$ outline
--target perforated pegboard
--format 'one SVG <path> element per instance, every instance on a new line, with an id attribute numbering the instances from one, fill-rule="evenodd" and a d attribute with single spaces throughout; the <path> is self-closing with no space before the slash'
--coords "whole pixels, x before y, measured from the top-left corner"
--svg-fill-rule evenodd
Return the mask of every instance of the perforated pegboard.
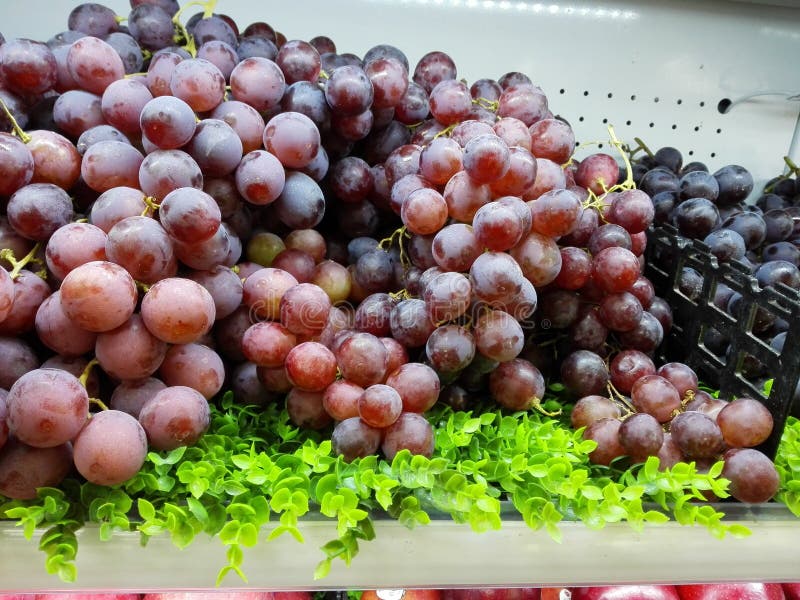
<path id="1" fill-rule="evenodd" d="M 538 2 L 522 0 L 304 0 L 264 3 L 247 0 L 218 0 L 217 11 L 227 13 L 243 26 L 254 20 L 265 20 L 291 38 L 308 39 L 321 33 L 333 37 L 340 51 L 361 54 L 377 43 L 391 43 L 405 51 L 413 65 L 427 50 L 445 50 L 453 56 L 463 77 L 470 82 L 481 77 L 497 77 L 512 69 L 524 72 L 547 91 L 552 109 L 572 123 L 581 141 L 607 139 L 606 123 L 612 123 L 623 141 L 640 136 L 651 146 L 672 145 L 685 152 L 687 160 L 702 160 L 714 169 L 729 163 L 743 164 L 763 181 L 781 170 L 782 156 L 788 152 L 800 109 L 800 103 L 778 95 L 766 96 L 738 104 L 726 115 L 716 109 L 721 99 L 733 100 L 758 92 L 800 93 L 800 72 L 796 60 L 800 53 L 800 8 L 738 2 L 649 1 L 569 2 Z M 23 3 L 0 0 L 0 29 L 7 37 L 24 36 L 45 38 L 66 27 L 66 16 L 79 0 L 27 0 Z M 130 9 L 127 0 L 104 1 L 124 16 Z"/>

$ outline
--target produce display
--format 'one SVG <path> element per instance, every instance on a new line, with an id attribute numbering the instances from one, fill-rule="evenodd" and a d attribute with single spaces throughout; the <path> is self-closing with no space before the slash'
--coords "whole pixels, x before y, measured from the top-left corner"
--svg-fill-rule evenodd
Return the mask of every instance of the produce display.
<path id="1" fill-rule="evenodd" d="M 448 53 L 432 50 L 413 67 L 398 47 L 378 45 L 361 57 L 338 51 L 333 39 L 291 40 L 266 23 L 237 24 L 206 2 L 188 20 L 175 0 L 131 1 L 131 14 L 121 17 L 98 3 L 81 3 L 67 16 L 68 29 L 43 42 L 17 38 L 0 43 L 0 262 L 0 517 L 17 520 L 41 544 L 48 572 L 75 581 L 76 531 L 95 522 L 104 541 L 118 530 L 167 535 L 181 548 L 203 532 L 217 537 L 228 549 L 218 580 L 241 572 L 244 548 L 286 533 L 302 542 L 302 518 L 312 510 L 336 521 L 338 537 L 324 546 L 315 577 L 324 578 L 336 558 L 348 563 L 374 534 L 371 511 L 379 510 L 413 528 L 441 511 L 479 531 L 501 527 L 501 508 L 511 505 L 529 525 L 559 539 L 559 521 L 578 518 L 592 528 L 623 520 L 638 528 L 670 519 L 706 525 L 715 536 L 749 534 L 709 500 L 781 501 L 800 515 L 795 473 L 800 453 L 800 422 L 789 420 L 775 462 L 758 448 L 773 434 L 774 416 L 755 398 L 718 398 L 684 362 L 656 363 L 654 356 L 673 320 L 671 308 L 644 273 L 648 228 L 671 219 L 685 236 L 703 238 L 718 258 L 750 261 L 761 285 L 800 284 L 791 200 L 799 192 L 790 177 L 776 181 L 754 210 L 740 205 L 753 183 L 739 166 L 711 174 L 666 150 L 634 163 L 610 126 L 612 155 L 598 152 L 577 160 L 572 126 L 551 111 L 545 92 L 519 71 L 465 83 Z M 787 340 L 775 319 L 767 325 L 773 345 Z"/>

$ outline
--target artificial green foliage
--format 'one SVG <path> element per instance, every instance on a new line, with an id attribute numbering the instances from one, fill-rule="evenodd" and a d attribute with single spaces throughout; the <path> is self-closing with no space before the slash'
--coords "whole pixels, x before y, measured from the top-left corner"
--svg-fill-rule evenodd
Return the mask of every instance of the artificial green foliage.
<path id="1" fill-rule="evenodd" d="M 239 406 L 228 393 L 213 407 L 210 431 L 193 447 L 149 454 L 140 473 L 123 485 L 107 488 L 68 478 L 59 489 L 43 488 L 35 500 L 0 502 L 0 517 L 15 520 L 30 540 L 38 536 L 48 571 L 66 581 L 75 581 L 76 531 L 88 523 L 98 524 L 100 539 L 107 540 L 117 531 L 139 531 L 143 545 L 153 535 L 169 535 L 176 546 L 187 547 L 198 534 L 215 536 L 226 548 L 227 563 L 220 566 L 218 584 L 231 573 L 247 581 L 241 565 L 247 548 L 286 535 L 303 544 L 303 520 L 325 518 L 336 524 L 336 537 L 322 547 L 315 577 L 325 578 L 336 559 L 349 565 L 364 544 L 375 537 L 373 518 L 393 518 L 408 528 L 425 527 L 434 515 L 443 515 L 478 532 L 500 528 L 505 519 L 521 519 L 534 530 L 543 529 L 558 543 L 561 522 L 578 520 L 594 530 L 623 520 L 636 530 L 672 519 L 682 524 L 706 526 L 713 536 L 750 534 L 743 526 L 724 523 L 723 513 L 705 502 L 707 493 L 725 499 L 728 482 L 721 477 L 722 463 L 702 473 L 691 462 L 660 471 L 657 457 L 634 467 L 617 461 L 610 468 L 590 464 L 588 456 L 596 444 L 570 428 L 563 414 L 560 420 L 533 412 L 509 414 L 492 407 L 470 413 L 439 406 L 428 415 L 436 430 L 436 454 L 430 459 L 401 451 L 390 462 L 375 455 L 348 463 L 333 454 L 328 432 L 297 430 L 277 404 L 263 408 Z M 784 485 L 778 498 L 800 516 L 800 423 L 790 420 L 777 461 Z M 545 406 L 558 408 L 552 398 Z"/>

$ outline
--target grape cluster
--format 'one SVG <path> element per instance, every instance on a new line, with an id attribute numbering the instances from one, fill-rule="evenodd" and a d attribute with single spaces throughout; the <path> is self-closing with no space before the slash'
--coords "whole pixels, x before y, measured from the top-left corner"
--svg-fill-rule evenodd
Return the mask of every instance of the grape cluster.
<path id="1" fill-rule="evenodd" d="M 547 375 L 559 374 L 575 398 L 601 393 L 610 381 L 624 394 L 656 372 L 650 357 L 671 325 L 671 311 L 642 274 L 647 231 L 659 209 L 610 154 L 595 153 L 577 162 L 572 127 L 551 112 L 545 93 L 521 72 L 464 83 L 450 55 L 428 52 L 412 69 L 403 51 L 389 45 L 374 46 L 361 57 L 338 51 L 332 39 L 290 40 L 262 21 L 242 29 L 210 3 L 183 24 L 176 0 L 132 1 L 126 24 L 102 4 L 83 3 L 69 14 L 68 29 L 44 43 L 12 38 L 0 46 L 0 136 L 0 261 L 0 390 L 0 490 L 7 497 L 29 498 L 39 486 L 56 484 L 74 466 L 85 479 L 105 486 L 125 481 L 139 470 L 148 448 L 166 450 L 196 442 L 209 425 L 209 402 L 227 385 L 241 404 L 283 403 L 295 426 L 331 430 L 333 450 L 347 460 L 380 452 L 389 460 L 400 450 L 431 456 L 435 432 L 423 414 L 442 399 L 459 408 L 485 392 L 507 410 L 526 410 L 541 404 Z M 683 391 L 661 416 L 663 424 L 682 403 Z"/>
<path id="2" fill-rule="evenodd" d="M 644 155 L 634 163 L 634 173 L 639 187 L 651 195 L 655 209 L 655 224 L 672 224 L 682 236 L 703 241 L 720 264 L 736 262 L 751 272 L 761 288 L 777 288 L 779 283 L 800 291 L 800 192 L 793 171 L 769 182 L 753 204 L 745 204 L 754 187 L 753 178 L 744 167 L 726 164 L 712 175 L 704 163 L 694 162 L 683 165 L 681 153 L 677 149 L 664 147 L 651 156 Z M 779 352 L 784 348 L 788 322 L 758 309 L 752 331 Z M 720 281 L 713 291 L 713 304 L 737 318 L 744 318 L 748 310 L 742 296 Z M 704 281 L 701 273 L 690 267 L 685 267 L 679 277 L 679 290 L 691 300 L 700 300 Z M 708 328 L 703 341 L 708 349 L 720 356 L 726 356 L 731 341 L 715 328 Z M 743 375 L 754 380 L 767 374 L 767 366 L 747 354 L 742 367 Z"/>
<path id="3" fill-rule="evenodd" d="M 714 397 L 699 389 L 697 376 L 692 369 L 681 363 L 666 363 L 657 369 L 650 357 L 638 351 L 628 350 L 616 354 L 609 367 L 608 395 L 595 394 L 582 397 L 575 403 L 571 415 L 572 425 L 576 428 L 585 427 L 584 438 L 594 440 L 598 447 L 589 455 L 593 463 L 607 465 L 623 456 L 633 463 L 644 462 L 649 456 L 657 456 L 663 469 L 684 461 L 695 461 L 701 469 L 707 469 L 718 460 L 724 461 L 722 475 L 731 481 L 730 494 L 739 501 L 756 503 L 768 501 L 778 491 L 779 475 L 772 461 L 754 447 L 764 442 L 772 432 L 773 420 L 770 411 L 758 400 L 742 397 L 728 401 Z"/>

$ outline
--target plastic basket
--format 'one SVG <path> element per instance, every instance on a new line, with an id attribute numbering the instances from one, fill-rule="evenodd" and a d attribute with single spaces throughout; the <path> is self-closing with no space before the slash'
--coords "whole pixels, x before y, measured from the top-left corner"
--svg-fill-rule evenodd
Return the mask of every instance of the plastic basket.
<path id="1" fill-rule="evenodd" d="M 720 390 L 721 397 L 737 397 L 746 396 L 758 399 L 770 410 L 774 420 L 773 433 L 758 449 L 774 458 L 787 418 L 791 412 L 796 389 L 800 380 L 800 349 L 796 346 L 800 335 L 800 293 L 782 284 L 774 288 L 761 288 L 747 267 L 736 260 L 721 265 L 702 242 L 683 238 L 672 226 L 660 226 L 649 232 L 648 239 L 646 275 L 651 279 L 657 294 L 665 299 L 673 310 L 673 326 L 659 350 L 659 358 L 665 361 L 674 360 L 686 363 L 696 371 L 702 382 Z M 752 332 L 756 316 L 782 319 L 788 323 L 786 342 L 780 352 Z M 735 316 L 716 306 L 713 301 L 715 292 L 720 282 L 742 295 L 739 314 Z M 695 269 L 703 279 L 702 291 L 697 298 L 691 298 L 680 289 L 681 274 L 686 266 Z M 728 346 L 722 354 L 706 345 L 706 334 L 713 329 L 728 340 Z M 758 377 L 748 376 L 744 362 L 756 360 L 764 366 L 764 373 Z M 773 379 L 770 393 L 765 393 L 764 384 L 767 379 Z"/>

